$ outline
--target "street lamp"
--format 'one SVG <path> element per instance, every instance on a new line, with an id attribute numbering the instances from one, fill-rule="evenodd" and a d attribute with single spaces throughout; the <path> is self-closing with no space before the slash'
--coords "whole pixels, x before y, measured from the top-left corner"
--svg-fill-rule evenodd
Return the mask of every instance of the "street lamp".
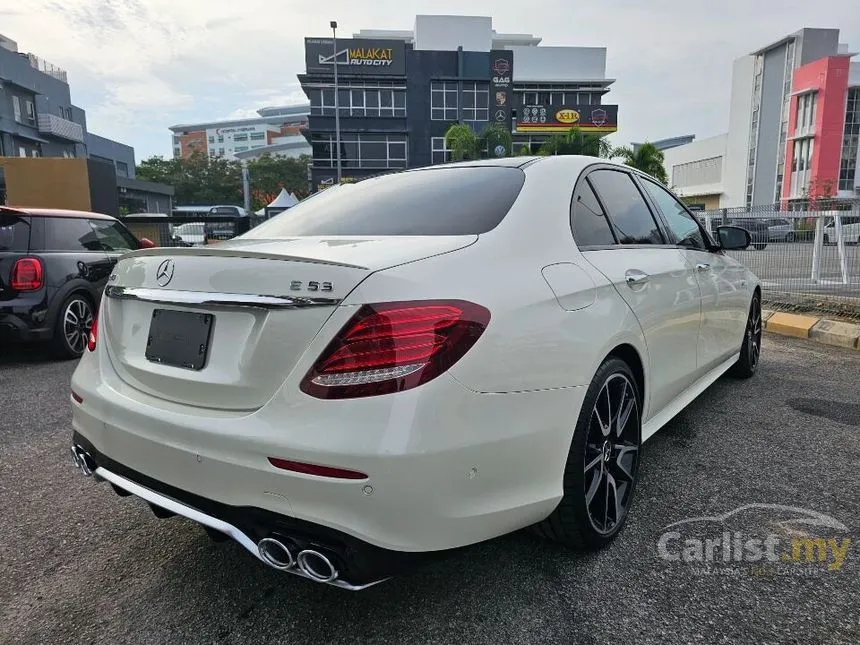
<path id="1" fill-rule="evenodd" d="M 334 78 L 334 96 L 335 118 L 336 157 L 337 179 L 339 185 L 341 182 L 342 176 L 341 161 L 340 138 L 339 101 L 337 47 L 336 37 L 337 21 L 331 21 L 330 24 L 333 34 L 333 56 Z"/>

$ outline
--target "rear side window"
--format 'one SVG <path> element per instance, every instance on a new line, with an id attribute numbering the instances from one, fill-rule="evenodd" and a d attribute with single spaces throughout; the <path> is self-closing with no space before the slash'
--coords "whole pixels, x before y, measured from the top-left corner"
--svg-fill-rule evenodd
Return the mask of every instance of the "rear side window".
<path id="1" fill-rule="evenodd" d="M 620 244 L 665 244 L 663 237 L 653 217 L 647 204 L 630 176 L 626 172 L 610 170 L 597 170 L 587 176 L 606 208 Z"/>
<path id="2" fill-rule="evenodd" d="M 16 215 L 11 213 L 0 212 L 0 252 L 6 251 L 27 252 L 29 249 L 30 229 L 31 225 L 29 217 Z"/>
<path id="3" fill-rule="evenodd" d="M 45 251 L 98 251 L 102 250 L 101 244 L 88 220 L 83 218 L 73 218 L 51 217 L 45 221 Z"/>
<path id="4" fill-rule="evenodd" d="M 297 236 L 372 235 L 376 236 L 419 235 L 437 236 L 479 234 L 490 231 L 502 221 L 519 194 L 526 177 L 519 168 L 493 166 L 430 169 L 392 174 L 327 189 L 253 229 L 241 237 L 258 239 Z"/>
<path id="5" fill-rule="evenodd" d="M 574 197 L 572 208 L 572 226 L 575 243 L 581 248 L 592 246 L 601 246 L 612 245 L 616 242 L 605 213 L 587 179 L 581 181 Z"/>
<path id="6" fill-rule="evenodd" d="M 118 222 L 107 220 L 90 220 L 90 223 L 96 233 L 97 238 L 101 245 L 101 249 L 108 252 L 127 251 L 139 248 L 138 242 L 126 228 Z"/>

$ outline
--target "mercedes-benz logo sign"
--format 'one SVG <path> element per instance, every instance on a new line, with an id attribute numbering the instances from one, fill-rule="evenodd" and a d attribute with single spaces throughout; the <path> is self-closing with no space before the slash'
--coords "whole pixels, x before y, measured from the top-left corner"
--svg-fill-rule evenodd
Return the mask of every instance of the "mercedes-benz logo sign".
<path id="1" fill-rule="evenodd" d="M 163 287 L 170 283 L 174 274 L 174 259 L 165 259 L 158 267 L 156 273 L 156 281 L 158 285 Z"/>

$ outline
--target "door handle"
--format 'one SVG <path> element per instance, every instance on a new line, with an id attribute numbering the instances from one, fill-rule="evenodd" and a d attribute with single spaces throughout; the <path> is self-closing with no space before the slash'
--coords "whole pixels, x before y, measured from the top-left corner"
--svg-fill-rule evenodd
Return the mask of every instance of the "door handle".
<path id="1" fill-rule="evenodd" d="M 649 275 L 640 271 L 632 270 L 628 270 L 625 274 L 625 280 L 628 286 L 633 286 L 640 285 L 646 283 L 649 279 Z"/>
<path id="2" fill-rule="evenodd" d="M 711 266 L 710 264 L 706 263 L 700 263 L 696 264 L 696 269 L 701 272 L 710 270 Z"/>

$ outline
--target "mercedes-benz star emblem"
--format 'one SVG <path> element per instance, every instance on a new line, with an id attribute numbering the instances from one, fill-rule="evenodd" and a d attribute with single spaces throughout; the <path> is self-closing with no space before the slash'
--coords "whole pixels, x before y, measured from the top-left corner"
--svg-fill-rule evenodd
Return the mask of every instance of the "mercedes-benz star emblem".
<path id="1" fill-rule="evenodd" d="M 174 259 L 165 259 L 158 267 L 156 273 L 156 281 L 159 286 L 166 286 L 172 280 L 174 273 Z"/>

